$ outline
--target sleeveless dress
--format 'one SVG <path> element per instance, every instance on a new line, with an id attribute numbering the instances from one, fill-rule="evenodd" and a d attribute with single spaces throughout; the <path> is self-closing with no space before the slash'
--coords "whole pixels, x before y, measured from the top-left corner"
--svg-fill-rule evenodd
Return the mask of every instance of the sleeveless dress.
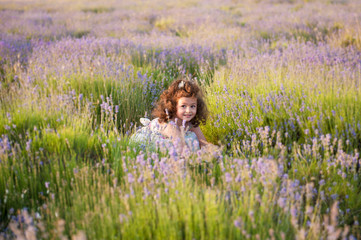
<path id="1" fill-rule="evenodd" d="M 165 129 L 169 123 L 159 123 L 158 118 L 151 120 L 144 118 L 140 118 L 140 121 L 142 124 L 144 126 L 137 130 L 135 134 L 131 136 L 130 140 L 150 148 L 157 149 L 161 148 L 164 149 L 170 149 L 175 146 L 172 141 L 160 132 Z M 190 131 L 186 131 L 184 136 L 186 145 L 191 151 L 196 151 L 200 149 L 198 139 L 195 133 Z"/>

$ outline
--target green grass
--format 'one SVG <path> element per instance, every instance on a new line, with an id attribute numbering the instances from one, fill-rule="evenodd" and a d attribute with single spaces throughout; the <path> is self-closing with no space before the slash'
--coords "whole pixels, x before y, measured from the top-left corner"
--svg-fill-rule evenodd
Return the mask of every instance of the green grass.
<path id="1" fill-rule="evenodd" d="M 242 75 L 235 77 L 234 73 L 221 72 L 215 76 L 215 84 L 205 88 L 207 93 L 209 107 L 212 111 L 212 117 L 209 124 L 203 128 L 208 139 L 216 144 L 219 140 L 229 141 L 230 137 L 235 140 L 250 140 L 251 134 L 256 133 L 259 126 L 270 126 L 270 133 L 280 131 L 285 140 L 290 144 L 294 142 L 305 143 L 314 136 L 328 133 L 337 138 L 342 139 L 344 146 L 349 141 L 348 151 L 355 148 L 360 151 L 359 134 L 361 120 L 360 109 L 360 88 L 352 88 L 353 84 L 349 85 L 338 84 L 336 78 L 323 83 L 323 79 L 317 83 L 321 85 L 314 87 L 306 82 L 308 74 L 298 75 L 291 69 L 280 68 L 263 73 L 257 76 L 249 75 Z M 332 86 L 338 85 L 338 91 Z M 228 78 L 232 74 L 233 79 Z M 271 83 L 269 79 L 275 79 Z M 258 82 L 253 82 L 255 78 Z"/>
<path id="2" fill-rule="evenodd" d="M 216 8 L 231 13 L 231 19 L 224 15 L 220 22 L 231 23 L 233 40 L 199 38 L 199 33 L 209 31 L 208 27 L 227 34 L 227 30 L 211 22 L 198 28 L 187 25 L 179 28 L 177 16 L 154 17 L 149 15 L 138 16 L 138 5 L 101 7 L 87 5 L 82 1 L 76 6 L 81 13 L 96 18 L 93 23 L 101 24 L 100 16 L 112 15 L 122 9 L 134 11 L 134 15 L 121 16 L 125 24 L 138 17 L 141 22 L 135 29 L 145 29 L 141 41 L 161 32 L 158 37 L 175 37 L 175 42 L 157 42 L 137 46 L 137 42 L 120 35 L 131 42 L 123 50 L 114 39 L 95 41 L 87 35 L 98 36 L 91 30 L 67 31 L 69 38 L 63 42 L 54 37 L 44 36 L 49 42 L 30 52 L 26 62 L 0 57 L 0 82 L 0 234 L 30 234 L 33 225 L 37 230 L 36 237 L 46 239 L 70 238 L 83 233 L 90 239 L 316 239 L 330 237 L 332 228 L 336 237 L 348 236 L 361 237 L 360 191 L 361 111 L 360 72 L 353 58 L 357 58 L 359 46 L 358 25 L 351 27 L 341 21 L 316 25 L 307 19 L 299 23 L 302 28 L 286 29 L 249 29 L 255 22 L 249 9 L 230 5 Z M 218 152 L 208 149 L 175 159 L 166 151 L 150 149 L 131 142 L 128 138 L 139 124 L 139 118 L 150 114 L 159 95 L 176 78 L 184 75 L 196 78 L 204 91 L 210 114 L 207 124 L 200 126 L 208 141 L 221 147 Z M 313 62 L 310 51 L 325 58 L 333 54 L 348 63 Z M 309 8 L 311 3 L 289 3 L 295 14 Z M 7 31 L 20 36 L 25 30 L 15 26 Z M 26 42 L 38 40 L 42 36 L 29 34 Z M 238 33 L 236 22 L 247 22 Z M 180 7 L 201 5 L 192 1 Z M 25 222 L 16 221 L 16 217 L 25 217 Z M 172 9 L 170 4 L 158 8 Z M 227 46 L 222 52 L 218 46 Z M 90 43 L 102 45 L 95 48 Z"/>
<path id="3" fill-rule="evenodd" d="M 47 233 L 52 239 L 62 235 L 71 236 L 83 231 L 91 239 L 129 238 L 156 239 L 236 239 L 246 237 L 263 239 L 271 236 L 291 238 L 310 222 L 315 226 L 322 221 L 317 217 L 325 215 L 333 202 L 331 195 L 337 194 L 336 198 L 345 213 L 339 218 L 342 223 L 352 225 L 359 217 L 358 210 L 361 204 L 357 197 L 359 182 L 354 162 L 347 170 L 339 164 L 329 166 L 329 161 L 336 163 L 342 158 L 353 159 L 352 150 L 357 148 L 357 140 L 348 135 L 350 126 L 354 128 L 359 118 L 359 103 L 352 100 L 360 93 L 345 87 L 342 94 L 322 89 L 306 88 L 295 79 L 289 78 L 292 83 L 284 84 L 282 76 L 272 75 L 280 80 L 270 84 L 263 84 L 273 72 L 249 86 L 251 79 L 244 76 L 231 81 L 225 72 L 218 71 L 212 84 L 203 86 L 207 96 L 207 102 L 212 115 L 210 121 L 202 129 L 210 142 L 226 145 L 221 158 L 206 154 L 199 158 L 196 154 L 189 157 L 187 166 L 170 160 L 166 154 L 155 155 L 130 143 L 123 130 L 132 130 L 127 126 L 120 126 L 124 119 L 133 120 L 149 109 L 152 96 L 143 94 L 143 89 L 136 78 L 130 77 L 131 81 L 124 82 L 93 76 L 73 76 L 66 79 L 67 85 L 50 82 L 50 87 L 40 86 L 36 95 L 25 95 L 19 104 L 7 105 L 10 119 L 2 109 L 1 134 L 9 137 L 12 147 L 11 153 L 5 151 L 1 156 L 0 171 L 1 199 L 7 199 L 1 210 L 2 229 L 9 223 L 12 209 L 28 208 L 40 214 L 41 218 L 36 222 L 42 222 L 47 228 L 40 234 Z M 322 197 L 319 191 L 312 199 L 308 199 L 306 191 L 298 190 L 306 199 L 298 202 L 292 196 L 284 208 L 278 206 L 280 192 L 285 183 L 281 175 L 272 176 L 278 164 L 282 164 L 290 179 L 297 180 L 304 185 L 311 184 L 328 197 Z M 265 161 L 268 157 L 270 173 L 264 173 L 253 166 L 253 161 Z M 291 207 L 304 212 L 308 206 L 316 206 L 310 215 L 291 216 Z M 323 141 L 325 135 L 317 135 L 316 130 L 334 135 L 337 131 L 341 134 L 336 140 L 330 139 L 331 143 Z M 56 105 L 56 96 L 73 91 L 72 98 Z M 169 159 L 162 163 L 171 164 L 165 174 L 158 159 Z M 325 231 L 322 227 L 312 233 L 314 237 L 324 236 Z M 241 181 L 227 183 L 226 172 L 233 179 L 240 177 Z M 65 221 L 63 233 L 56 230 L 61 219 Z M 141 150 L 144 154 L 145 166 L 138 163 Z M 238 157 L 246 164 L 233 169 Z M 112 111 L 104 110 L 100 105 L 105 102 L 112 107 Z M 237 136 L 239 127 L 247 127 L 248 135 L 243 132 Z M 155 80 L 161 78 L 161 72 L 154 71 Z M 115 102 L 120 106 L 118 114 L 114 114 Z M 129 182 L 129 173 L 133 174 L 134 182 Z M 160 90 L 169 83 L 164 82 L 164 86 L 156 85 Z M 326 185 L 317 185 L 322 178 Z M 287 76 L 287 70 L 278 72 Z M 149 74 L 150 68 L 141 70 Z M 258 126 L 269 126 L 268 130 Z M 329 116 L 321 119 L 321 114 Z M 352 228 L 354 235 L 358 229 Z M 32 102 L 23 102 L 30 98 Z M 139 102 L 146 103 L 139 107 Z M 349 145 L 344 141 L 349 138 Z M 296 115 L 301 119 L 293 119 Z"/>

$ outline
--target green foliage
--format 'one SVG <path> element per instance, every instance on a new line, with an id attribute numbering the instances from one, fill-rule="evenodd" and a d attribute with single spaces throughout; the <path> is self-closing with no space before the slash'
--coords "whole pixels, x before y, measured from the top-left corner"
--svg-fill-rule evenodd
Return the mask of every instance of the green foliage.
<path id="1" fill-rule="evenodd" d="M 86 8 L 82 9 L 83 12 L 88 13 L 93 13 L 97 14 L 104 13 L 109 13 L 115 10 L 114 8 L 108 7 L 94 7 L 90 8 Z"/>
<path id="2" fill-rule="evenodd" d="M 259 76 L 257 82 L 250 87 L 248 81 L 253 81 L 244 76 L 241 83 L 237 77 L 233 82 L 228 79 L 228 74 L 221 74 L 216 76 L 214 84 L 206 89 L 208 96 L 208 103 L 212 113 L 209 123 L 203 128 L 208 139 L 214 143 L 220 141 L 224 144 L 233 140 L 251 140 L 252 134 L 257 133 L 259 126 L 270 126 L 270 133 L 280 131 L 284 140 L 291 144 L 295 142 L 302 144 L 308 139 L 328 133 L 337 138 L 342 140 L 345 146 L 348 141 L 347 152 L 355 148 L 360 151 L 360 141 L 358 133 L 361 121 L 360 109 L 361 103 L 358 97 L 359 90 L 346 88 L 342 90 L 343 94 L 327 88 L 319 88 L 315 89 L 299 82 L 298 78 L 293 79 L 292 73 L 286 72 L 289 77 L 287 81 L 279 76 L 280 80 L 272 83 L 264 84 L 267 80 L 274 77 L 272 73 Z"/>
<path id="3" fill-rule="evenodd" d="M 277 18 L 277 22 L 268 21 L 265 28 L 253 29 L 260 20 L 272 18 L 263 14 L 253 16 L 252 10 L 261 8 L 262 0 L 255 3 L 207 6 L 206 15 L 201 11 L 202 3 L 195 1 L 177 3 L 179 7 L 196 12 L 198 26 L 194 26 L 192 18 L 188 14 L 190 24 L 181 25 L 176 15 L 161 16 L 159 9 L 171 12 L 173 5 L 167 3 L 142 15 L 137 13 L 146 9 L 147 2 L 91 7 L 85 1 L 78 5 L 80 19 L 85 17 L 100 25 L 110 19 L 121 19 L 122 28 L 71 29 L 67 26 L 53 34 L 27 32 L 27 26 L 12 24 L 2 32 L 0 67 L 0 233 L 21 230 L 28 237 L 33 225 L 37 230 L 36 237 L 40 239 L 71 238 L 83 233 L 89 239 L 317 239 L 333 236 L 337 238 L 353 236 L 360 239 L 360 201 L 361 102 L 359 60 L 359 26 L 351 26 L 343 19 L 318 23 L 317 18 L 295 20 L 284 25 L 278 6 L 292 11 L 298 19 L 302 13 L 318 7 L 310 1 L 277 1 L 273 4 L 266 4 Z M 220 149 L 207 146 L 195 153 L 186 153 L 182 158 L 175 158 L 170 149 L 151 149 L 129 141 L 129 137 L 139 125 L 139 118 L 150 114 L 160 94 L 176 77 L 195 77 L 204 90 L 210 114 L 207 124 L 200 126 L 208 141 L 219 145 Z M 45 29 L 58 27 L 56 18 L 34 18 L 31 22 Z M 98 34 L 122 38 L 122 40 L 89 38 Z M 25 45 L 18 46 L 12 42 L 12 37 L 24 38 Z M 24 222 L 12 221 L 17 216 L 24 217 Z M 27 210 L 31 215 L 34 225 L 29 224 Z M 69 37 L 58 42 L 58 36 Z M 4 5 L 4 14 L 10 9 Z M 53 12 L 61 10 L 56 5 Z M 28 11 L 35 7 L 24 7 Z"/>
<path id="4" fill-rule="evenodd" d="M 77 38 L 81 38 L 86 36 L 91 32 L 88 30 L 76 30 L 77 31 L 73 31 L 71 34 L 72 37 Z"/>

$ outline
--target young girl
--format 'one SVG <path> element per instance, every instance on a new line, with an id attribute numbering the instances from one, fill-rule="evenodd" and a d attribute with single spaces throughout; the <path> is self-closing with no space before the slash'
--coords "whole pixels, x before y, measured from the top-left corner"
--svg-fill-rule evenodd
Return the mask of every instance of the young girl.
<path id="1" fill-rule="evenodd" d="M 176 80 L 171 84 L 169 88 L 162 93 L 155 109 L 153 110 L 152 115 L 156 118 L 151 121 L 141 117 L 141 122 L 144 126 L 135 133 L 131 138 L 131 140 L 150 146 L 161 147 L 165 147 L 176 146 L 181 154 L 186 147 L 193 151 L 197 150 L 204 145 L 208 144 L 199 126 L 201 123 L 205 124 L 208 113 L 206 105 L 203 99 L 203 95 L 201 90 L 195 82 L 187 80 Z"/>

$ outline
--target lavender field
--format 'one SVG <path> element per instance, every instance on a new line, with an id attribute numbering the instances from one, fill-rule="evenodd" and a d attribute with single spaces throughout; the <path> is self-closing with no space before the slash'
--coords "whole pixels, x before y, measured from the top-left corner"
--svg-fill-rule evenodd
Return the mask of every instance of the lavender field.
<path id="1" fill-rule="evenodd" d="M 359 0 L 154 0 L 150 1 L 22 0 L 12 1 L 0 0 L 0 239 L 282 239 L 361 239 L 361 178 L 360 173 L 361 127 L 361 5 Z M 208 140 L 220 148 L 207 147 L 195 152 L 188 152 L 181 157 L 173 154 L 173 149 L 154 149 L 131 142 L 128 138 L 140 127 L 139 117 L 149 117 L 160 94 L 179 75 L 195 79 L 203 89 L 210 114 L 208 122 L 200 127 Z"/>

